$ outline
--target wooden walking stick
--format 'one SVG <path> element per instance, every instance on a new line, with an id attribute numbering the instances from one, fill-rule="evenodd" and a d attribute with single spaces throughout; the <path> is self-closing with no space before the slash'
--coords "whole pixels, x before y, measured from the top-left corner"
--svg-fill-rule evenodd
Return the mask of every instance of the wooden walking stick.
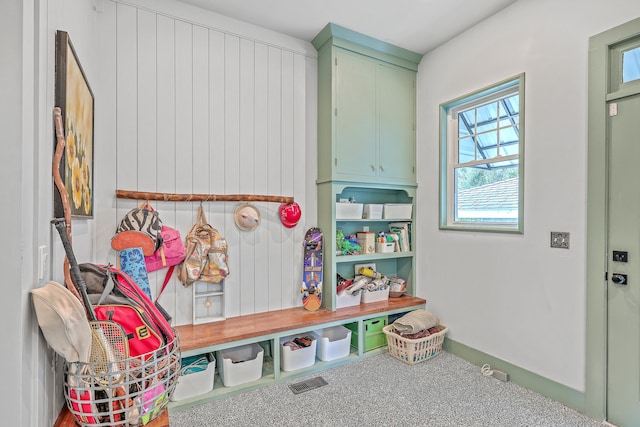
<path id="1" fill-rule="evenodd" d="M 62 202 L 67 238 L 71 243 L 71 213 L 69 201 L 69 196 L 60 173 L 60 165 L 66 144 L 63 126 L 61 111 L 60 107 L 54 107 L 54 120 L 56 136 L 56 147 L 53 159 L 52 168 L 52 173 L 55 185 L 59 193 Z M 65 282 L 68 289 L 85 305 L 85 303 L 80 295 L 73 282 L 71 277 L 68 257 L 65 255 L 63 267 Z"/>

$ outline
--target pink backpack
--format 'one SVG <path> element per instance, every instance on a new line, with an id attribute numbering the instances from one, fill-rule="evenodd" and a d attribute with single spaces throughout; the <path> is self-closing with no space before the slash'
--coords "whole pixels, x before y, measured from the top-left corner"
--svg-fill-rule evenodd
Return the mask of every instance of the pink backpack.
<path id="1" fill-rule="evenodd" d="M 161 234 L 163 238 L 163 242 L 161 247 L 151 255 L 145 257 L 145 261 L 147 272 L 153 272 L 164 268 L 169 267 L 164 279 L 162 287 L 155 300 L 157 302 L 160 296 L 166 287 L 172 275 L 176 265 L 180 264 L 185 258 L 185 247 L 178 230 L 163 225 L 161 229 Z"/>
<path id="2" fill-rule="evenodd" d="M 179 231 L 170 227 L 163 225 L 161 229 L 161 233 L 163 240 L 162 246 L 152 254 L 145 257 L 147 272 L 151 272 L 179 264 L 185 259 L 185 247 L 180 235 Z"/>

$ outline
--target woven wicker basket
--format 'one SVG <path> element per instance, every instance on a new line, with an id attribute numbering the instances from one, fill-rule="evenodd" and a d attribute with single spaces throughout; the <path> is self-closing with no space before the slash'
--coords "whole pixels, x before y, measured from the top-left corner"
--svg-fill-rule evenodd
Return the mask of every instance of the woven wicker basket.
<path id="1" fill-rule="evenodd" d="M 144 425 L 159 415 L 169 402 L 169 398 L 173 392 L 180 372 L 181 356 L 179 341 L 177 335 L 174 340 L 153 352 L 115 362 L 107 374 L 101 375 L 99 380 L 94 373 L 103 368 L 105 364 L 74 362 L 65 364 L 64 394 L 68 409 L 75 417 L 77 423 L 81 426 L 127 426 L 131 427 Z"/>
<path id="2" fill-rule="evenodd" d="M 409 339 L 401 336 L 394 332 L 393 324 L 383 327 L 383 331 L 387 338 L 388 350 L 391 355 L 397 359 L 412 365 L 429 359 L 435 356 L 441 352 L 445 336 L 448 329 L 446 327 L 441 331 L 419 339 Z"/>

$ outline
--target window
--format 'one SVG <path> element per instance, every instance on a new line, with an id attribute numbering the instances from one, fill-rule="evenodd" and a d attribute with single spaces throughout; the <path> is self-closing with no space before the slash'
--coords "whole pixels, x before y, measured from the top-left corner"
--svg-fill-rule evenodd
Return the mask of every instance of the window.
<path id="1" fill-rule="evenodd" d="M 632 49 L 622 52 L 622 82 L 624 83 L 640 79 L 640 46 Z"/>
<path id="2" fill-rule="evenodd" d="M 441 189 L 440 228 L 488 231 L 523 232 L 523 155 L 524 73 L 508 80 L 441 105 Z"/>

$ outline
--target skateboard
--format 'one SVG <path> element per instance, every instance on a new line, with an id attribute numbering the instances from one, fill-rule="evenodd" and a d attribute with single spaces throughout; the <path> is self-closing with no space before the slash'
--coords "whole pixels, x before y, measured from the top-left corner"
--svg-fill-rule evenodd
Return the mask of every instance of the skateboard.
<path id="1" fill-rule="evenodd" d="M 313 227 L 306 232 L 303 244 L 304 248 L 304 259 L 302 285 L 301 291 L 302 295 L 302 301 L 304 308 L 310 311 L 315 311 L 320 308 L 322 301 L 323 250 L 323 233 L 319 228 Z"/>

